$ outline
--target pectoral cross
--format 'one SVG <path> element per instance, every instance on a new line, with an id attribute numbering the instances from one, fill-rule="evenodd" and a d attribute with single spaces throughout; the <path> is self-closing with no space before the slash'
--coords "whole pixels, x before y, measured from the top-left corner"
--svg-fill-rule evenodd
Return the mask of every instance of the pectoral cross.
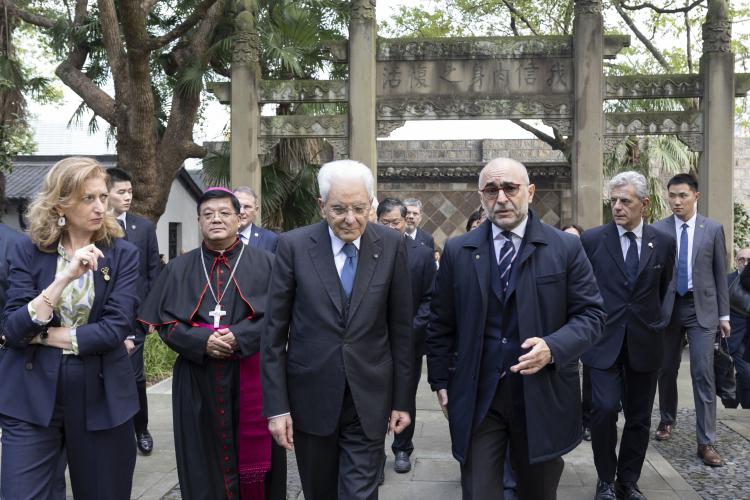
<path id="1" fill-rule="evenodd" d="M 221 304 L 217 303 L 215 309 L 209 313 L 209 316 L 213 317 L 213 327 L 217 329 L 220 327 L 221 318 L 228 313 L 221 308 Z"/>

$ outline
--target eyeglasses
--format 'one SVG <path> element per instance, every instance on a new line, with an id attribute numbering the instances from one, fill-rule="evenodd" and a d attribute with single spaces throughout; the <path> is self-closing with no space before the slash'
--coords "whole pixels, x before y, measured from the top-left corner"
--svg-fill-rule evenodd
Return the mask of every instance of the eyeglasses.
<path id="1" fill-rule="evenodd" d="M 738 257 L 736 259 L 737 264 L 738 263 L 745 264 L 750 261 L 750 258 Z"/>
<path id="2" fill-rule="evenodd" d="M 214 212 L 210 211 L 207 211 L 200 214 L 203 221 L 211 221 L 217 217 L 222 220 L 229 220 L 232 216 L 237 215 L 235 212 L 227 211 Z"/>
<path id="3" fill-rule="evenodd" d="M 356 216 L 365 216 L 370 208 L 369 206 L 362 206 L 346 207 L 338 205 L 333 206 L 329 207 L 328 212 L 333 216 L 338 218 L 346 216 L 350 211 Z"/>
<path id="4" fill-rule="evenodd" d="M 497 198 L 501 190 L 503 191 L 506 197 L 510 198 L 518 194 L 522 185 L 520 184 L 509 182 L 503 182 L 500 187 L 490 184 L 479 190 L 484 198 L 487 200 L 493 200 Z"/>
<path id="5" fill-rule="evenodd" d="M 391 220 L 380 219 L 379 222 L 381 225 L 388 226 L 392 228 L 397 228 L 405 221 L 401 218 L 397 219 Z"/>

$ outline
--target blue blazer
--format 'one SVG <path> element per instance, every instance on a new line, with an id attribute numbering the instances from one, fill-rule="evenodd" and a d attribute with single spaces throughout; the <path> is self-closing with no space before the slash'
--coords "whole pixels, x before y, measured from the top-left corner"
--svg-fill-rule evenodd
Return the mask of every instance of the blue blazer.
<path id="1" fill-rule="evenodd" d="M 161 270 L 161 265 L 159 257 L 159 252 L 155 228 L 154 224 L 149 220 L 127 212 L 126 221 L 125 240 L 136 246 L 140 253 L 139 266 L 140 283 L 139 290 L 139 295 L 145 298 L 156 280 Z"/>
<path id="2" fill-rule="evenodd" d="M 251 224 L 250 229 L 251 229 L 248 240 L 248 246 L 252 246 L 272 253 L 276 252 L 278 237 L 276 233 L 253 224 Z"/>
<path id="3" fill-rule="evenodd" d="M 635 371 L 646 372 L 657 370 L 661 367 L 663 359 L 663 330 L 666 324 L 662 306 L 673 275 L 676 244 L 674 238 L 657 230 L 651 225 L 644 224 L 637 279 L 629 284 L 617 226 L 613 222 L 584 231 L 581 242 L 592 265 L 604 302 L 607 318 L 604 334 L 595 345 L 582 356 L 582 361 L 587 365 L 604 371 L 614 364 L 626 342 L 630 365 Z"/>
<path id="4" fill-rule="evenodd" d="M 9 254 L 15 244 L 25 236 L 10 228 L 4 224 L 0 223 L 0 328 L 4 317 L 2 310 L 4 309 L 6 292 L 8 286 Z"/>
<path id="5" fill-rule="evenodd" d="M 602 300 L 589 262 L 578 239 L 543 223 L 530 210 L 524 241 L 513 265 L 503 313 L 505 325 L 505 315 L 515 315 L 520 343 L 531 337 L 544 337 L 555 361 L 534 374 L 521 376 L 524 398 L 520 403 L 525 409 L 530 463 L 538 463 L 565 454 L 581 442 L 580 390 L 577 359 L 600 337 L 605 318 Z M 490 243 L 491 222 L 487 220 L 475 230 L 449 240 L 445 245 L 432 298 L 430 322 L 427 329 L 427 349 L 428 379 L 433 390 L 447 389 L 449 402 L 449 423 L 454 457 L 463 464 L 467 459 L 477 401 L 483 346 L 488 314 L 488 297 L 491 292 L 490 259 L 495 258 Z"/>
<path id="6" fill-rule="evenodd" d="M 123 341 L 133 330 L 138 304 L 138 250 L 128 242 L 118 239 L 109 247 L 98 246 L 104 254 L 94 275 L 95 298 L 88 323 L 77 328 L 79 354 L 83 361 L 85 372 L 86 416 L 86 428 L 90 431 L 110 429 L 126 422 L 137 412 L 139 406 L 132 367 Z M 23 421 L 42 426 L 49 426 L 55 405 L 58 378 L 62 357 L 62 350 L 28 343 L 43 329 L 31 320 L 27 306 L 54 279 L 58 254 L 40 251 L 28 238 L 16 245 L 11 257 L 10 283 L 5 310 L 6 319 L 2 332 L 7 339 L 0 353 L 0 378 L 3 382 L 3 388 L 0 392 L 0 413 Z M 59 326 L 61 320 L 54 316 L 49 326 Z M 104 279 L 103 268 L 108 268 L 109 282 Z"/>

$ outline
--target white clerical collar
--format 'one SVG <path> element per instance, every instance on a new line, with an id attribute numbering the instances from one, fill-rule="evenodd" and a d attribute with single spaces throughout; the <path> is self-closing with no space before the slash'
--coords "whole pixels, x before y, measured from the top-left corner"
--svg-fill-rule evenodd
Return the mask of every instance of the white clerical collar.
<path id="1" fill-rule="evenodd" d="M 630 231 L 635 235 L 637 239 L 642 239 L 642 235 L 644 223 L 642 217 L 639 224 L 639 225 Z M 620 238 L 624 237 L 622 236 L 629 231 L 617 224 L 618 233 Z"/>
<path id="2" fill-rule="evenodd" d="M 333 255 L 335 256 L 341 252 L 343 248 L 346 243 L 335 235 L 329 225 L 328 229 L 331 240 L 332 246 Z M 359 252 L 360 247 L 361 236 L 352 242 Z"/>
<path id="3" fill-rule="evenodd" d="M 510 230 L 511 234 L 517 237 L 522 240 L 524 236 L 528 221 L 528 214 L 517 226 Z M 493 239 L 498 239 L 501 235 L 501 233 L 506 230 L 500 228 L 493 223 L 491 226 L 492 230 Z"/>

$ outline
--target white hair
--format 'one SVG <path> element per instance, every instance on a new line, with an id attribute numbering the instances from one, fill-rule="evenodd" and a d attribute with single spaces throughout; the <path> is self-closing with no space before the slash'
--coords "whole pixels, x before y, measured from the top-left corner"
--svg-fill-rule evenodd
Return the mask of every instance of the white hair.
<path id="1" fill-rule="evenodd" d="M 320 197 L 325 202 L 334 180 L 345 181 L 354 181 L 361 182 L 367 191 L 369 199 L 374 197 L 374 179 L 371 171 L 367 166 L 360 162 L 352 160 L 338 160 L 324 164 L 319 171 L 317 175 Z"/>
<path id="2" fill-rule="evenodd" d="M 629 185 L 633 186 L 636 195 L 641 201 L 648 196 L 648 185 L 645 176 L 635 171 L 625 171 L 627 172 L 622 172 L 614 176 L 610 181 L 608 186 L 611 194 L 613 189 L 623 187 Z"/>

